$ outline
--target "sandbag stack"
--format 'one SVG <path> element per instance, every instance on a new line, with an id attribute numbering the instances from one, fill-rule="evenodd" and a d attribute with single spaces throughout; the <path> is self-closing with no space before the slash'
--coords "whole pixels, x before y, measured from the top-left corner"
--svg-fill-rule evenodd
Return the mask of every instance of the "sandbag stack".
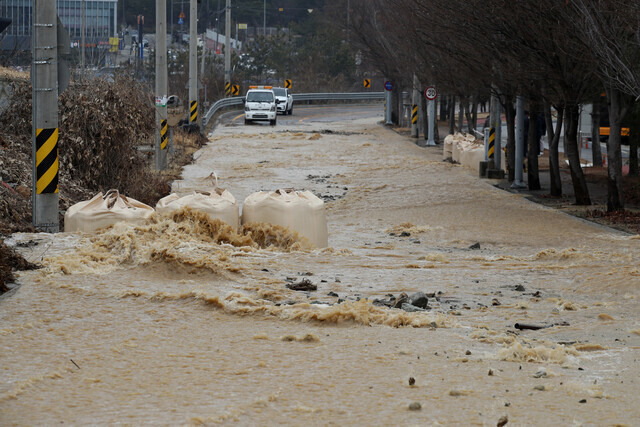
<path id="1" fill-rule="evenodd" d="M 239 207 L 235 198 L 228 190 L 215 187 L 208 191 L 195 191 L 191 194 L 186 195 L 182 197 L 173 193 L 159 200 L 156 206 L 156 211 L 160 213 L 167 213 L 187 207 L 206 213 L 212 219 L 218 219 L 228 224 L 237 230 L 240 220 L 239 211 Z"/>
<path id="2" fill-rule="evenodd" d="M 134 199 L 119 194 L 118 190 L 110 190 L 105 194 L 99 193 L 91 199 L 87 201 L 80 202 L 70 207 L 65 214 L 65 232 L 71 232 L 75 231 L 92 232 L 107 227 L 122 221 L 132 224 L 143 224 L 154 212 L 153 208 Z"/>
<path id="3" fill-rule="evenodd" d="M 244 201 L 242 212 L 242 224 L 255 223 L 267 223 L 287 227 L 306 238 L 316 247 L 323 248 L 328 246 L 328 236 L 325 206 L 322 200 L 309 191 L 296 191 L 292 189 L 280 189 L 275 191 L 262 191 L 251 194 Z"/>

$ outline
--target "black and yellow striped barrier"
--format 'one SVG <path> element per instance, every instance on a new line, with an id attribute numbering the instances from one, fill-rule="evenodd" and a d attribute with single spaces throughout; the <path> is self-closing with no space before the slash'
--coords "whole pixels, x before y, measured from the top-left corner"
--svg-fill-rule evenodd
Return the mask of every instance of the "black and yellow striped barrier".
<path id="1" fill-rule="evenodd" d="M 225 92 L 226 96 L 229 96 L 231 93 L 231 82 L 226 82 L 225 85 Z"/>
<path id="2" fill-rule="evenodd" d="M 190 106 L 190 123 L 193 123 L 197 121 L 198 112 L 197 109 L 197 101 L 191 101 Z"/>
<path id="3" fill-rule="evenodd" d="M 58 184 L 59 160 L 58 155 L 58 128 L 50 128 L 46 129 L 37 129 L 36 136 L 36 190 L 37 194 L 49 194 L 58 193 L 59 189 Z"/>
<path id="4" fill-rule="evenodd" d="M 161 150 L 165 150 L 166 149 L 168 140 L 167 139 L 168 124 L 166 119 L 162 119 L 161 121 L 160 130 L 160 146 Z"/>
<path id="5" fill-rule="evenodd" d="M 418 108 L 417 104 L 413 104 L 412 106 L 411 123 L 413 125 L 417 123 L 418 117 Z"/>
<path id="6" fill-rule="evenodd" d="M 496 128 L 492 127 L 490 128 L 489 137 L 488 151 L 487 153 L 490 160 L 494 159 L 495 149 L 495 129 Z"/>

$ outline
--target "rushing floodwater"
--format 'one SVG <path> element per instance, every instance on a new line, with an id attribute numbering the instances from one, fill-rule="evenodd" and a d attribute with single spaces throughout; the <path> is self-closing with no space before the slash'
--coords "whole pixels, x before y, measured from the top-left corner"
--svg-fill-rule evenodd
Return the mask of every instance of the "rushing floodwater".
<path id="1" fill-rule="evenodd" d="M 253 240 L 195 213 L 153 218 L 148 225 L 135 228 L 121 224 L 97 234 L 17 234 L 8 242 L 19 243 L 26 258 L 44 264 L 44 269 L 20 274 L 21 287 L 0 299 L 0 425 L 76 424 L 407 425 L 494 425 L 505 416 L 511 425 L 636 425 L 640 419 L 640 324 L 639 313 L 640 239 L 588 223 L 496 189 L 469 170 L 441 161 L 441 148 L 420 148 L 371 119 L 337 122 L 304 122 L 289 126 L 222 126 L 173 188 L 180 193 L 206 188 L 212 171 L 239 202 L 255 191 L 291 187 L 310 190 L 326 200 L 330 248 L 319 250 L 307 249 L 285 230 L 276 227 L 254 230 Z M 414 313 L 372 305 L 373 299 L 419 291 L 430 294 L 430 311 Z M 295 292 L 284 285 L 306 278 L 319 287 L 315 292 Z M 275 245 L 263 250 L 258 234 L 270 233 Z M 549 326 L 539 330 L 516 330 L 515 323 Z M 413 401 L 421 404 L 421 410 L 408 410 Z"/>

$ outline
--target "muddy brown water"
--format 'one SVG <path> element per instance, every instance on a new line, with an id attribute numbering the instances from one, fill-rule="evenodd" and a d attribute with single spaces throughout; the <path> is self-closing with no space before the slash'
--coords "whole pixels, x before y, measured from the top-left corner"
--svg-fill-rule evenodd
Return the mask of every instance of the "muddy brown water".
<path id="1" fill-rule="evenodd" d="M 212 171 L 239 202 L 254 191 L 291 187 L 310 190 L 326 200 L 330 248 L 306 250 L 282 230 L 272 229 L 276 245 L 266 249 L 200 217 L 160 218 L 136 228 L 121 224 L 94 235 L 70 234 L 17 234 L 8 243 L 36 241 L 19 249 L 29 260 L 43 263 L 44 269 L 19 274 L 21 286 L 0 299 L 0 425 L 78 424 L 263 425 L 494 425 L 505 415 L 512 425 L 637 425 L 640 418 L 639 349 L 640 238 L 595 225 L 529 202 L 520 196 L 500 191 L 462 167 L 441 162 L 441 148 L 421 148 L 377 123 L 378 117 L 339 122 L 304 122 L 276 126 L 221 126 L 173 188 L 180 193 L 205 187 Z M 372 299 L 419 291 L 432 294 L 427 312 L 411 313 L 372 305 Z M 285 286 L 304 277 L 319 287 L 315 292 L 294 292 Z M 538 330 L 516 330 L 515 323 L 548 326 Z M 422 409 L 408 410 L 417 401 Z"/>

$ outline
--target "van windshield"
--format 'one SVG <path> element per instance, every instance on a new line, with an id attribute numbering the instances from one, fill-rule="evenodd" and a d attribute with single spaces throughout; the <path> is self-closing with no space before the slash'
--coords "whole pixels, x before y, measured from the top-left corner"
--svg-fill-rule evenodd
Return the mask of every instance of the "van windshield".
<path id="1" fill-rule="evenodd" d="M 247 95 L 246 101 L 249 102 L 273 102 L 274 97 L 272 92 L 249 92 Z"/>

